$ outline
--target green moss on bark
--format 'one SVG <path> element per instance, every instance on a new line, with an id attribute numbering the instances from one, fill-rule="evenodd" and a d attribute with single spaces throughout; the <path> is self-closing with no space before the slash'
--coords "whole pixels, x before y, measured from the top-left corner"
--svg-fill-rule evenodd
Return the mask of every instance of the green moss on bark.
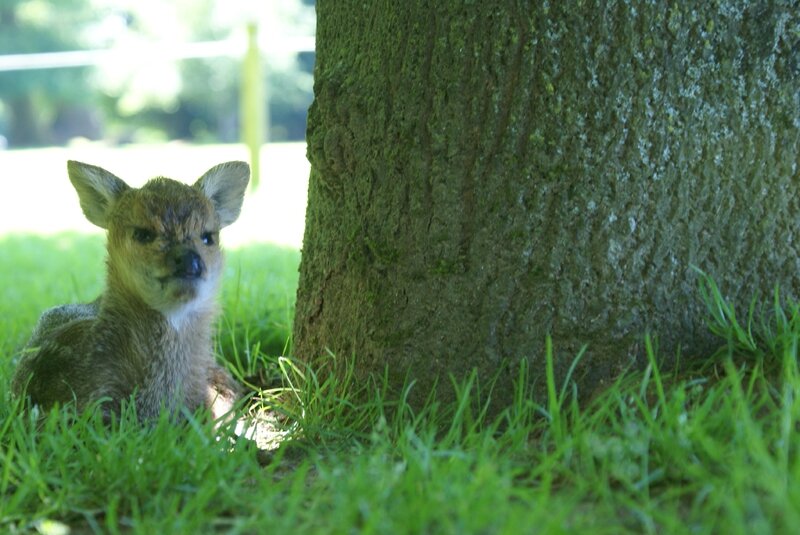
<path id="1" fill-rule="evenodd" d="M 563 373 L 581 344 L 588 343 L 583 390 L 587 391 L 626 367 L 641 363 L 640 339 L 646 330 L 658 334 L 664 353 L 706 351 L 709 343 L 701 318 L 691 264 L 713 275 L 732 299 L 745 304 L 755 292 L 768 292 L 776 282 L 795 295 L 800 281 L 797 186 L 800 145 L 800 9 L 797 1 L 762 3 L 723 1 L 695 7 L 659 2 L 592 2 L 509 6 L 508 2 L 484 2 L 467 5 L 339 1 L 319 3 L 316 99 L 310 113 L 308 139 L 312 173 L 294 338 L 298 355 L 309 360 L 325 356 L 324 348 L 355 358 L 362 373 L 382 372 L 386 364 L 401 378 L 409 368 L 422 398 L 435 377 L 476 368 L 488 379 L 506 362 L 529 358 L 535 381 L 543 372 L 543 337 L 552 333 L 558 350 L 557 368 Z M 504 392 L 512 377 L 503 375 Z"/>

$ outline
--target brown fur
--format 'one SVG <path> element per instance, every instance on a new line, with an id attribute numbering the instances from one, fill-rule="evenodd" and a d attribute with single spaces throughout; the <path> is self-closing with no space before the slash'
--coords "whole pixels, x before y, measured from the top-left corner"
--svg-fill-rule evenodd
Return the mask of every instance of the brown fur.
<path id="1" fill-rule="evenodd" d="M 216 297 L 222 269 L 222 257 L 218 242 L 219 230 L 237 219 L 250 172 L 244 162 L 231 162 L 213 167 L 192 186 L 164 178 L 155 178 L 137 190 L 102 168 L 71 161 L 68 165 L 69 176 L 78 193 L 86 218 L 107 230 L 107 276 L 105 292 L 93 303 L 55 307 L 42 315 L 13 377 L 12 393 L 29 396 L 32 402 L 46 409 L 57 403 L 75 401 L 79 410 L 104 397 L 103 413 L 118 412 L 122 402 L 132 395 L 140 420 L 154 419 L 163 409 L 175 415 L 182 405 L 191 411 L 206 405 L 216 419 L 230 410 L 239 390 L 229 374 L 213 360 L 212 331 L 217 312 Z"/>

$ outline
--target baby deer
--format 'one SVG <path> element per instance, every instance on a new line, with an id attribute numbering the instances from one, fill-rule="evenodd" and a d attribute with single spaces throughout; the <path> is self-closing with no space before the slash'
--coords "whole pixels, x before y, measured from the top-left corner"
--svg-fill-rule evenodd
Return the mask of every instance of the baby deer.
<path id="1" fill-rule="evenodd" d="M 104 292 L 93 303 L 58 306 L 43 313 L 12 379 L 12 392 L 18 396 L 26 395 L 43 409 L 74 400 L 79 411 L 101 398 L 104 417 L 119 412 L 122 402 L 132 396 L 140 421 L 152 420 L 163 410 L 175 415 L 182 405 L 192 412 L 201 406 L 208 407 L 215 419 L 230 411 L 239 389 L 229 374 L 213 360 L 212 333 L 217 312 L 216 298 L 222 270 L 222 257 L 219 245 L 219 230 L 237 220 L 250 174 L 246 162 L 227 162 L 211 168 L 192 186 L 159 176 L 137 189 L 100 167 L 69 160 L 67 170 L 87 220 L 107 231 L 107 278 Z"/>

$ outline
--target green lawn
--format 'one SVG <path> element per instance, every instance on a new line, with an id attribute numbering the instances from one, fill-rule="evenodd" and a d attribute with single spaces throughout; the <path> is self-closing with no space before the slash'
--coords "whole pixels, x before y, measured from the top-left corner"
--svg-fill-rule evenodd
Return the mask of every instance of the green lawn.
<path id="1" fill-rule="evenodd" d="M 329 379 L 279 357 L 288 343 L 297 278 L 298 250 L 253 243 L 228 250 L 217 349 L 239 377 L 273 389 L 264 395 L 292 433 L 276 452 L 266 456 L 244 441 L 218 440 L 202 419 L 178 427 L 165 420 L 143 429 L 127 413 L 109 430 L 90 414 L 77 417 L 66 409 L 37 419 L 5 395 L 0 400 L 0 533 L 140 533 L 144 534 L 221 533 L 796 533 L 800 532 L 800 424 L 800 378 L 797 364 L 800 312 L 796 306 L 765 303 L 766 314 L 737 320 L 707 279 L 697 297 L 708 301 L 711 328 L 720 336 L 720 352 L 682 376 L 660 372 L 653 353 L 646 371 L 628 374 L 584 407 L 576 405 L 571 387 L 550 382 L 550 400 L 537 406 L 519 389 L 514 404 L 494 420 L 485 418 L 471 382 L 459 386 L 458 402 L 451 406 L 432 405 L 415 413 L 399 399 L 387 399 L 382 386 Z M 56 303 L 92 299 L 101 288 L 103 237 L 73 233 L 44 237 L 16 234 L 0 237 L 0 384 L 8 385 L 15 355 L 42 310 Z"/>
<path id="2" fill-rule="evenodd" d="M 73 231 L 84 233 L 99 233 L 98 229 L 86 221 L 80 209 L 77 197 L 67 177 L 66 160 L 73 159 L 104 167 L 133 186 L 138 186 L 154 176 L 165 176 L 191 184 L 213 165 L 230 160 L 247 160 L 248 154 L 242 145 L 193 145 L 175 142 L 164 144 L 111 147 L 100 144 L 86 144 L 70 147 L 0 151 L 0 236 L 9 232 L 22 233 L 52 234 Z M 261 158 L 262 174 L 259 190 L 248 190 L 239 220 L 223 232 L 226 245 L 241 245 L 255 241 L 276 243 L 299 248 L 302 240 L 309 168 L 304 143 L 274 143 L 263 146 Z"/>

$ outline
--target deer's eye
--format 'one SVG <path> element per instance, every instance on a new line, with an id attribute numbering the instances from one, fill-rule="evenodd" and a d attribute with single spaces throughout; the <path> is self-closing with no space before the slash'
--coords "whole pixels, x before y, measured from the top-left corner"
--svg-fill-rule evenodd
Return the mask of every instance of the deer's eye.
<path id="1" fill-rule="evenodd" d="M 150 243 L 154 241 L 156 237 L 155 232 L 151 230 L 143 228 L 135 228 L 133 232 L 133 239 L 138 242 L 144 244 Z"/>
<path id="2" fill-rule="evenodd" d="M 215 244 L 216 242 L 215 236 L 213 232 L 204 232 L 201 236 L 201 240 L 204 245 L 210 246 Z"/>

